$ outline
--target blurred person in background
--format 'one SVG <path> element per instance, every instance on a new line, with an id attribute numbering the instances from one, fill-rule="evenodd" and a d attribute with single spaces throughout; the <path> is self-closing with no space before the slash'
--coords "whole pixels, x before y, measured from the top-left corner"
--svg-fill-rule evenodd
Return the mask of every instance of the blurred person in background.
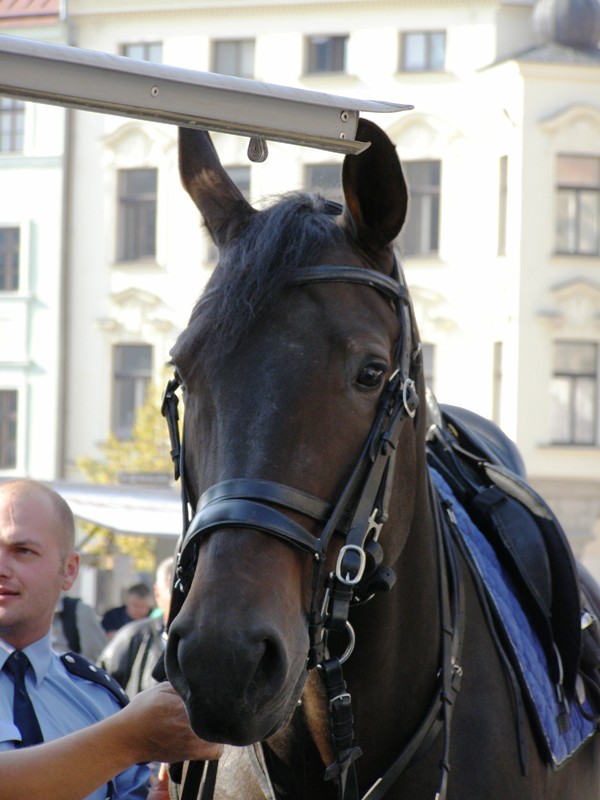
<path id="1" fill-rule="evenodd" d="M 124 604 L 120 606 L 109 609 L 102 618 L 101 623 L 107 634 L 109 641 L 118 629 L 131 621 L 142 619 L 148 616 L 154 607 L 152 590 L 144 583 L 138 583 L 129 587 L 126 592 Z"/>
<path id="2" fill-rule="evenodd" d="M 89 605 L 83 602 L 80 598 L 62 595 L 56 606 L 52 625 L 52 647 L 58 652 L 72 651 L 81 654 L 90 661 L 95 662 L 108 642 L 107 634 L 101 625 L 96 611 Z"/>
<path id="3" fill-rule="evenodd" d="M 173 576 L 173 556 L 161 561 L 156 571 L 154 593 L 158 613 L 129 623 L 119 629 L 104 649 L 98 659 L 98 664 L 116 680 L 127 692 L 130 697 L 157 683 L 152 677 L 152 670 L 165 648 L 165 625 L 169 614 Z"/>

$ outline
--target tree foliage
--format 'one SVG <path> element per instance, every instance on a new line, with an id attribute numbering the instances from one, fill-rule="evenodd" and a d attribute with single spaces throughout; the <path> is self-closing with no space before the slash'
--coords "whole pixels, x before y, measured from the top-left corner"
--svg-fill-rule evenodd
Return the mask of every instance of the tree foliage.
<path id="1" fill-rule="evenodd" d="M 172 472 L 172 463 L 170 455 L 170 445 L 167 426 L 161 412 L 161 388 L 156 384 L 150 384 L 144 404 L 136 410 L 132 431 L 132 439 L 120 440 L 111 433 L 106 441 L 99 446 L 103 458 L 84 457 L 77 461 L 77 466 L 87 479 L 94 483 L 118 485 L 127 475 L 162 474 L 169 476 Z M 145 571 L 153 571 L 155 566 L 154 537 L 121 535 L 88 523 L 82 526 L 87 535 L 84 552 L 102 554 L 115 549 L 132 557 L 136 568 Z"/>
<path id="2" fill-rule="evenodd" d="M 111 433 L 106 441 L 99 446 L 103 456 L 102 461 L 89 457 L 77 460 L 77 466 L 89 480 L 96 483 L 111 484 L 118 484 L 124 474 L 171 474 L 172 466 L 167 426 L 161 412 L 161 389 L 153 383 L 148 390 L 145 402 L 136 412 L 132 428 L 132 438 L 127 440 L 118 439 Z"/>

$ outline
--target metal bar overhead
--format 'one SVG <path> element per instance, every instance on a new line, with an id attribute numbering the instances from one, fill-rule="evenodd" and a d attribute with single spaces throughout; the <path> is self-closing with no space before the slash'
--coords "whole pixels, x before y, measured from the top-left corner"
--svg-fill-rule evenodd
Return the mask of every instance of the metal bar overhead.
<path id="1" fill-rule="evenodd" d="M 251 80 L 185 69 L 89 50 L 46 43 L 0 34 L 0 95 L 123 116 L 306 146 L 343 153 L 359 153 L 369 145 L 355 140 L 360 112 L 391 113 L 406 110 L 413 106 L 379 101 L 351 99 L 329 94 L 274 85 Z"/>

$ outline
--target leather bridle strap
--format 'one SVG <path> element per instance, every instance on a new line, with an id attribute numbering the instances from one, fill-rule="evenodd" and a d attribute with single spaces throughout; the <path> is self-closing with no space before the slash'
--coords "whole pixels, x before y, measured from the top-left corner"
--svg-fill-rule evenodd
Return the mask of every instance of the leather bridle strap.
<path id="1" fill-rule="evenodd" d="M 360 267 L 325 265 L 318 265 L 303 268 L 296 274 L 289 279 L 287 285 L 304 285 L 310 283 L 352 283 L 372 287 L 394 302 L 404 299 L 408 300 L 408 290 L 400 281 L 375 271 Z"/>
<path id="2" fill-rule="evenodd" d="M 444 734 L 443 750 L 439 765 L 440 775 L 435 800 L 445 800 L 450 769 L 449 758 L 449 749 L 452 717 L 462 678 L 461 654 L 464 637 L 465 614 L 463 585 L 447 515 L 432 480 L 430 478 L 430 495 L 434 512 L 438 563 L 438 590 L 441 637 L 441 661 L 437 685 L 430 705 L 418 729 L 399 755 L 382 776 L 361 799 L 364 800 L 381 800 L 404 771 L 417 762 L 429 749 L 443 730 Z"/>

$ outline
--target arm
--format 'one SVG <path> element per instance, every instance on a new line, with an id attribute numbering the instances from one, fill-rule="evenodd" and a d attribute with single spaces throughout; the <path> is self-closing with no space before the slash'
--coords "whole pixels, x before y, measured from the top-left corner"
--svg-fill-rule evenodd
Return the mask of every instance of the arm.
<path id="1" fill-rule="evenodd" d="M 48 787 L 52 787 L 52 800 L 80 800 L 119 773 L 136 763 L 152 761 L 172 762 L 193 759 L 215 759 L 221 756 L 222 746 L 205 743 L 190 730 L 183 702 L 168 684 L 160 684 L 136 696 L 128 707 L 94 725 L 59 739 L 30 748 L 0 753 L 0 800 L 45 800 L 48 796 Z"/>

